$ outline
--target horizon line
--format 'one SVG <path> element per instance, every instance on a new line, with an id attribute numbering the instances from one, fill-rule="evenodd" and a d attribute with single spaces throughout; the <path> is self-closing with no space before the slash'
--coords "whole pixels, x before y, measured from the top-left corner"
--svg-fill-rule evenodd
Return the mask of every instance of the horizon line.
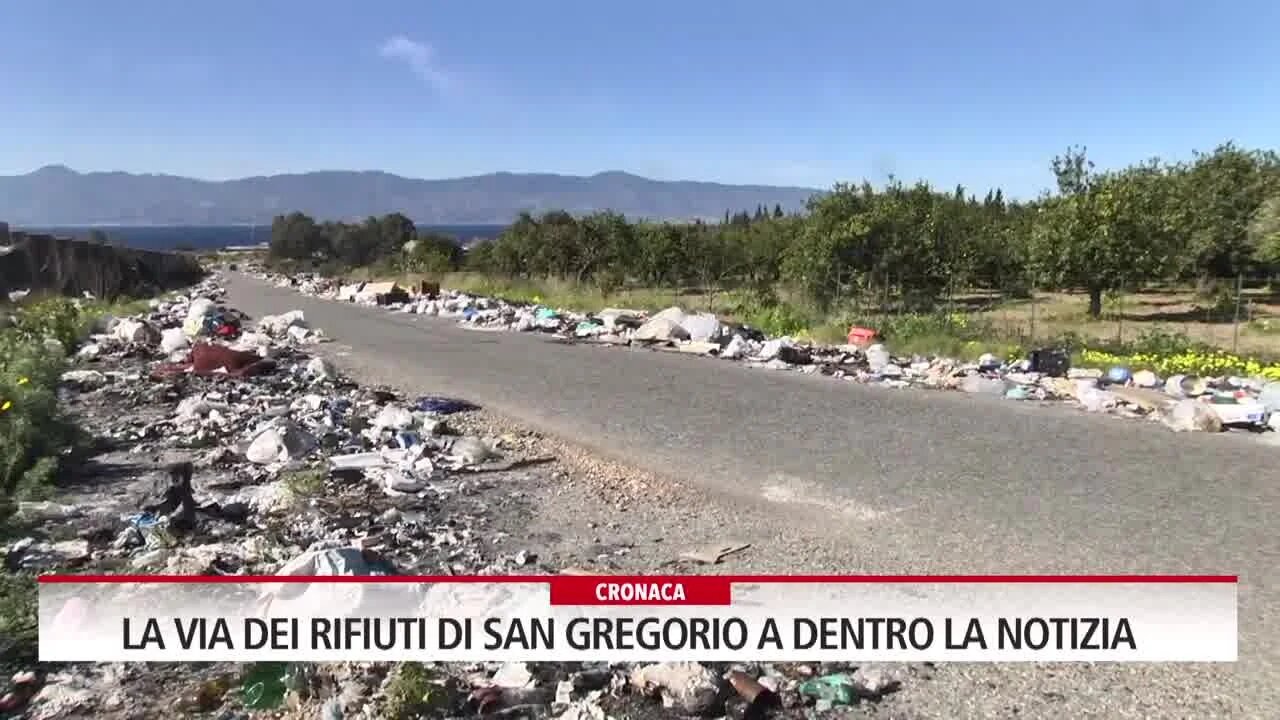
<path id="1" fill-rule="evenodd" d="M 578 174 L 558 172 L 498 170 L 482 173 L 442 177 L 416 177 L 378 169 L 347 169 L 335 168 L 248 175 L 220 178 L 212 178 L 161 172 L 138 172 L 123 170 L 80 170 L 63 163 L 50 163 L 28 171 L 12 174 L 0 174 L 0 178 L 19 178 L 28 177 L 44 171 L 64 171 L 78 176 L 119 174 L 141 177 L 162 177 L 212 183 L 219 183 L 332 173 L 385 175 L 411 181 L 434 182 L 443 182 L 501 176 L 535 176 L 580 179 L 592 179 L 610 175 L 620 175 L 651 182 L 664 183 L 692 183 L 730 187 L 750 187 L 817 192 L 828 192 L 823 188 L 801 185 L 781 185 L 762 182 L 730 182 L 684 178 L 678 179 L 660 179 L 625 170 L 613 169 L 603 170 L 590 174 Z"/>

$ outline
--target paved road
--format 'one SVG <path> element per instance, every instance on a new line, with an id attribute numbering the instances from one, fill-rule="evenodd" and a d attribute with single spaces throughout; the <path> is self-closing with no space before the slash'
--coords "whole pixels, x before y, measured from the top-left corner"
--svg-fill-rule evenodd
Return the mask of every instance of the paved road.
<path id="1" fill-rule="evenodd" d="M 1029 404 L 927 391 L 896 391 L 668 353 L 555 344 L 538 335 L 467 331 L 451 321 L 407 315 L 310 298 L 234 274 L 228 283 L 234 305 L 255 316 L 297 307 L 367 367 L 427 389 L 459 395 L 613 457 L 720 491 L 743 502 L 768 501 L 795 525 L 825 535 L 850 538 L 851 572 L 1102 572 L 1223 573 L 1241 575 L 1241 664 L 1215 671 L 1212 692 L 1246 693 L 1262 717 L 1280 717 L 1275 691 L 1280 675 L 1280 524 L 1280 449 L 1245 438 L 1176 434 L 1142 423 Z"/>

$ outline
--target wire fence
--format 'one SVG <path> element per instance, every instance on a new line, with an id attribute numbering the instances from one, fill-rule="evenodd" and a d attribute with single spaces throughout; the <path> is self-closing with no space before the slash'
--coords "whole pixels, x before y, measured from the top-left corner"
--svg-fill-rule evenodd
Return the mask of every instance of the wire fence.
<path id="1" fill-rule="evenodd" d="M 1018 292 L 978 288 L 948 289 L 946 296 L 923 313 L 958 317 L 956 322 L 977 317 L 1000 338 L 1026 345 L 1056 340 L 1070 334 L 1122 346 L 1154 334 L 1184 336 L 1193 343 L 1212 346 L 1237 354 L 1280 355 L 1280 293 L 1274 292 L 1269 284 L 1239 276 L 1192 284 L 1138 288 L 1103 295 L 1100 313 L 1095 317 L 1090 314 L 1088 293 L 1078 290 Z M 895 324 L 905 315 L 921 314 L 885 287 L 859 293 L 848 287 L 837 301 L 848 317 L 861 319 L 867 324 Z"/>

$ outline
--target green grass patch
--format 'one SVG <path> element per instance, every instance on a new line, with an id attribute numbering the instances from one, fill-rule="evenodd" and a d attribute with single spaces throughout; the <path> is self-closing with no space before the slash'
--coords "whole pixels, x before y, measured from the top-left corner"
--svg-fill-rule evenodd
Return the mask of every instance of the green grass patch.
<path id="1" fill-rule="evenodd" d="M 1245 327 L 1246 332 L 1256 335 L 1265 336 L 1280 336 L 1280 319 L 1270 318 L 1261 318 L 1249 322 Z"/>
<path id="2" fill-rule="evenodd" d="M 398 663 L 393 669 L 391 679 L 386 688 L 386 704 L 384 716 L 392 720 L 405 720 L 423 715 L 435 707 L 445 702 L 445 689 L 436 683 L 430 670 L 425 664 L 414 662 Z"/>
<path id="3" fill-rule="evenodd" d="M 913 355 L 950 357 L 962 360 L 974 360 L 987 352 L 1005 358 L 1019 357 L 1026 353 L 1020 338 L 1002 336 L 990 322 L 980 316 L 961 313 L 905 313 L 901 314 L 887 314 L 869 317 L 848 316 L 838 323 L 829 323 L 825 331 L 829 336 L 847 332 L 850 326 L 857 325 L 875 329 L 886 346 L 896 355 L 905 356 Z"/>
<path id="4" fill-rule="evenodd" d="M 306 499 L 319 496 L 324 492 L 326 473 L 321 470 L 300 470 L 287 473 L 281 478 L 285 488 L 294 499 Z"/>

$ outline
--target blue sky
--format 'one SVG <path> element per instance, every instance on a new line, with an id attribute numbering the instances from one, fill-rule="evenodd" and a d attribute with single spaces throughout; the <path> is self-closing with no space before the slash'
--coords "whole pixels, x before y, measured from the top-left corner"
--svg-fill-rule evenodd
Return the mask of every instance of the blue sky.
<path id="1" fill-rule="evenodd" d="M 1048 160 L 1070 144 L 1085 144 L 1100 166 L 1120 165 L 1152 156 L 1181 157 L 1231 138 L 1252 147 L 1280 146 L 1280 3 L 1257 1 L 910 2 L 648 0 L 644 2 L 425 0 L 406 2 L 315 0 L 220 0 L 216 2 L 53 0 L 5 3 L 0 59 L 0 174 L 23 173 L 54 162 L 85 170 L 173 173 L 213 179 L 320 169 L 379 169 L 415 177 L 449 177 L 503 170 L 587 174 L 616 168 L 658 178 L 827 186 L 836 181 L 901 177 L 982 190 L 995 184 L 1024 196 L 1049 185 Z"/>

